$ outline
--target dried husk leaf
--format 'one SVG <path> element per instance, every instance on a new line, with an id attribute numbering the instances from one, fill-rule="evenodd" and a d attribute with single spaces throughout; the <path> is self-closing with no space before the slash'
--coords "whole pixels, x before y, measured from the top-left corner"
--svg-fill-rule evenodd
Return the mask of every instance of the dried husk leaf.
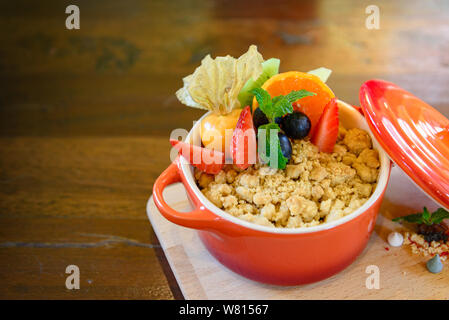
<path id="1" fill-rule="evenodd" d="M 257 50 L 256 45 L 251 45 L 248 51 L 237 59 L 230 56 L 211 58 L 209 54 L 202 61 L 200 66 L 190 75 L 183 78 L 184 86 L 176 92 L 177 98 L 184 104 L 188 106 L 209 110 L 223 114 L 226 114 L 237 108 L 241 107 L 237 97 L 240 91 L 249 78 L 256 80 L 262 72 L 262 67 L 263 57 Z"/>

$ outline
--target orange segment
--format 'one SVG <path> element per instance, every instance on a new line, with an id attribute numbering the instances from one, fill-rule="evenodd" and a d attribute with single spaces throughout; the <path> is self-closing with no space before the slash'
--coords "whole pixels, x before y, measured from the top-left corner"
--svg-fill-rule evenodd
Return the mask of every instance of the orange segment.
<path id="1" fill-rule="evenodd" d="M 286 95 L 294 90 L 299 90 L 303 89 L 317 94 L 314 96 L 306 97 L 299 100 L 293 104 L 294 109 L 305 113 L 311 121 L 312 127 L 311 132 L 312 132 L 320 117 L 326 104 L 335 96 L 329 87 L 316 76 L 311 74 L 295 71 L 291 71 L 275 75 L 265 82 L 262 87 L 264 89 L 273 97 L 280 95 Z M 255 98 L 253 101 L 253 111 L 257 108 L 258 104 Z"/>

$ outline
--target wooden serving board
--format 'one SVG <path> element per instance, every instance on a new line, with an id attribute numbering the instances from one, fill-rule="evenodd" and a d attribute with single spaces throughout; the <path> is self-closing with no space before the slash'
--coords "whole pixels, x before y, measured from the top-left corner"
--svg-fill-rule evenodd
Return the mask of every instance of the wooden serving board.
<path id="1" fill-rule="evenodd" d="M 401 230 L 402 226 L 391 221 L 392 217 L 413 213 L 425 206 L 432 210 L 438 206 L 412 183 L 399 168 L 394 167 L 375 230 L 366 248 L 353 264 L 338 274 L 317 283 L 291 287 L 285 287 L 262 284 L 245 278 L 227 269 L 211 256 L 200 240 L 195 230 L 182 227 L 169 222 L 160 214 L 151 196 L 147 205 L 147 213 L 184 296 L 187 299 L 364 299 L 449 299 L 449 261 L 444 262 L 444 270 L 438 274 L 432 274 L 426 270 L 425 263 L 429 258 L 412 254 L 410 248 L 405 245 L 399 248 L 390 247 L 386 241 L 387 235 L 393 230 Z M 164 194 L 166 201 L 174 208 L 180 211 L 187 211 L 191 210 L 184 188 L 180 183 L 167 188 Z M 371 273 L 367 273 L 367 268 L 370 264 L 379 267 L 380 289 L 367 289 L 366 282 Z"/>

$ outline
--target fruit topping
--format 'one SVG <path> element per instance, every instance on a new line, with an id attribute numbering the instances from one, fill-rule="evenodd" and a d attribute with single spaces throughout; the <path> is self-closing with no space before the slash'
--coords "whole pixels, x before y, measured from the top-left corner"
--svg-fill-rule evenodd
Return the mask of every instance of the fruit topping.
<path id="1" fill-rule="evenodd" d="M 253 113 L 253 120 L 254 128 L 257 129 L 262 125 L 269 123 L 269 120 L 260 108 L 257 108 Z M 280 125 L 282 120 L 282 117 L 278 117 L 274 119 L 276 124 Z"/>
<path id="2" fill-rule="evenodd" d="M 290 159 L 292 154 L 292 146 L 290 141 L 288 137 L 284 134 L 280 132 L 278 133 L 278 137 L 282 154 L 287 160 L 287 163 Z"/>
<path id="3" fill-rule="evenodd" d="M 321 81 L 325 83 L 328 79 L 330 76 L 332 72 L 333 71 L 329 69 L 324 67 L 322 67 L 306 72 L 309 74 L 315 75 L 315 76 L 319 77 Z"/>
<path id="4" fill-rule="evenodd" d="M 249 106 L 246 106 L 241 113 L 232 136 L 232 156 L 234 164 L 241 169 L 246 169 L 252 164 L 256 164 L 257 148 L 256 136 L 255 133 L 251 114 L 251 110 Z"/>
<path id="5" fill-rule="evenodd" d="M 315 93 L 304 90 L 291 91 L 286 95 L 280 95 L 273 98 L 267 91 L 261 88 L 257 88 L 252 91 L 254 93 L 255 97 L 258 102 L 259 107 L 266 116 L 269 122 L 274 122 L 274 118 L 281 117 L 289 113 L 293 112 L 292 103 L 300 99 L 315 95 Z"/>
<path id="6" fill-rule="evenodd" d="M 225 115 L 222 115 L 218 113 L 211 113 L 202 119 L 201 123 L 201 127 L 200 134 L 202 143 L 206 148 L 224 152 L 224 153 L 229 152 L 233 132 L 239 118 L 242 109 L 236 109 Z"/>
<path id="7" fill-rule="evenodd" d="M 338 106 L 335 97 L 327 103 L 312 135 L 311 142 L 317 146 L 321 152 L 326 152 L 330 153 L 333 151 L 338 135 L 339 122 L 338 113 Z"/>
<path id="8" fill-rule="evenodd" d="M 233 110 L 241 107 L 238 97 L 241 90 L 249 79 L 258 79 L 263 72 L 263 57 L 257 50 L 256 45 L 251 45 L 248 51 L 237 59 L 230 56 L 212 58 L 209 54 L 201 61 L 201 65 L 195 69 L 194 73 L 188 76 L 183 78 L 184 86 L 176 92 L 177 98 L 184 104 L 188 106 L 209 110 L 221 114 L 227 114 Z"/>
<path id="9" fill-rule="evenodd" d="M 176 140 L 170 138 L 170 144 L 177 149 L 179 154 L 185 158 L 188 162 L 203 172 L 211 174 L 218 174 L 224 166 L 225 162 L 225 157 L 224 153 L 204 148 Z"/>
<path id="10" fill-rule="evenodd" d="M 306 137 L 309 133 L 311 128 L 311 123 L 309 118 L 303 113 L 299 111 L 295 111 L 286 115 L 282 118 L 280 126 L 287 136 L 292 139 L 302 139 Z"/>
<path id="11" fill-rule="evenodd" d="M 301 98 L 314 95 L 314 93 L 305 90 L 293 91 L 284 96 L 282 95 L 272 98 L 268 92 L 261 88 L 257 88 L 251 91 L 257 100 L 259 105 L 258 109 L 265 115 L 264 119 L 260 114 L 256 117 L 258 121 L 258 151 L 260 159 L 265 163 L 268 163 L 270 167 L 275 168 L 284 169 L 290 158 L 291 154 L 291 144 L 287 136 L 280 134 L 280 128 L 276 120 L 293 111 L 292 103 Z M 262 124 L 266 121 L 269 123 Z"/>
<path id="12" fill-rule="evenodd" d="M 314 128 L 323 112 L 324 106 L 335 96 L 329 87 L 315 75 L 296 71 L 292 71 L 290 72 L 280 73 L 272 77 L 263 84 L 262 89 L 266 90 L 272 97 L 282 95 L 286 95 L 292 91 L 301 89 L 316 93 L 315 95 L 302 98 L 300 102 L 294 102 L 293 107 L 295 110 L 300 111 L 307 115 L 311 122 L 311 133 L 313 133 Z M 256 98 L 253 101 L 253 109 L 255 109 L 259 104 Z"/>
<path id="13" fill-rule="evenodd" d="M 253 122 L 255 129 L 257 129 L 262 125 L 269 123 L 269 120 L 260 108 L 258 108 L 253 111 Z"/>
<path id="14" fill-rule="evenodd" d="M 270 78 L 274 75 L 278 74 L 279 70 L 280 60 L 275 58 L 271 58 L 263 62 L 262 65 L 263 70 L 261 75 L 255 80 L 251 78 L 247 81 L 239 93 L 238 98 L 242 107 L 250 105 L 251 106 L 254 96 L 251 92 L 254 88 L 260 87 Z"/>
<path id="15" fill-rule="evenodd" d="M 258 132 L 258 153 L 260 158 L 262 162 L 267 163 L 270 167 L 278 169 L 284 169 L 289 160 L 290 159 L 284 156 L 284 151 L 288 155 L 288 150 L 283 151 L 280 140 L 279 136 L 280 130 L 279 125 L 275 123 L 269 123 L 259 127 Z M 284 149 L 286 144 L 284 140 Z M 289 138 L 285 136 L 288 139 Z M 291 144 L 290 147 L 291 150 Z"/>

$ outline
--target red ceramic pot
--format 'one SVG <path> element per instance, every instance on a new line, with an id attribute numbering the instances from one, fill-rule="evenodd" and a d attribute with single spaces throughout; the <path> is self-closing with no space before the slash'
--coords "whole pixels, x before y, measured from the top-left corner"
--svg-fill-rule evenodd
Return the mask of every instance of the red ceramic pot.
<path id="1" fill-rule="evenodd" d="M 204 245 L 215 258 L 230 269 L 248 278 L 261 282 L 279 285 L 295 285 L 315 282 L 334 275 L 352 263 L 365 247 L 374 228 L 377 216 L 388 182 L 391 168 L 389 159 L 371 134 L 374 146 L 379 152 L 381 166 L 377 187 L 368 201 L 361 207 L 352 213 L 336 221 L 312 227 L 291 229 L 273 228 L 257 225 L 237 218 L 214 206 L 201 192 L 197 186 L 193 174 L 193 167 L 182 157 L 176 159 L 157 179 L 153 188 L 153 197 L 156 205 L 164 217 L 172 222 L 182 226 L 197 229 Z M 163 192 L 165 187 L 176 182 L 183 182 L 194 209 L 188 213 L 175 211 L 164 201 Z M 347 128 L 359 127 L 369 132 L 369 128 L 362 114 L 353 107 L 339 100 L 340 121 Z M 187 142 L 192 137 L 199 137 L 199 120 L 188 135 Z"/>

